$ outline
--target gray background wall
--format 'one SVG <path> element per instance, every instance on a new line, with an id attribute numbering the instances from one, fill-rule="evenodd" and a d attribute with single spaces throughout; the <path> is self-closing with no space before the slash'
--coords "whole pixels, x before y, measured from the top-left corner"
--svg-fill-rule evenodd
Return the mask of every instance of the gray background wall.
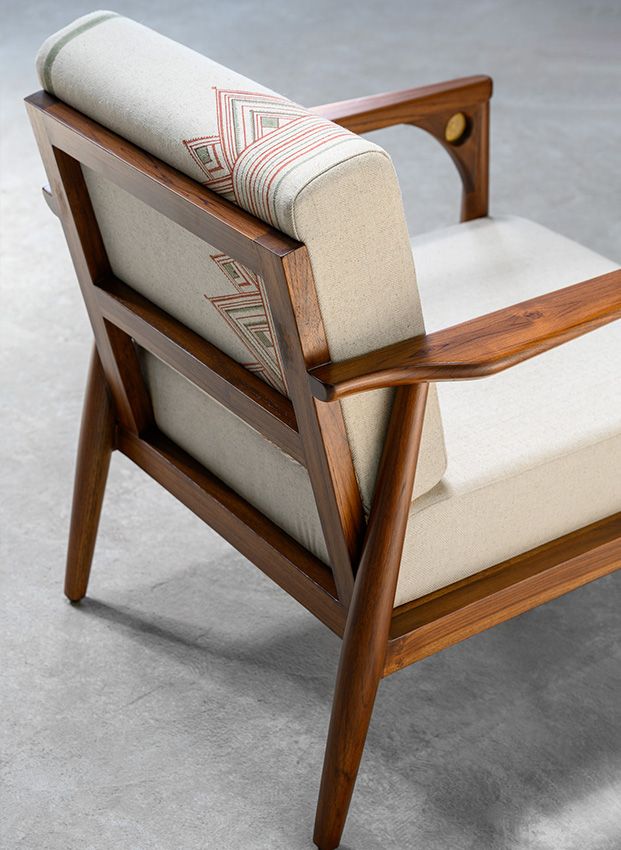
<path id="1" fill-rule="evenodd" d="M 83 3 L 2 3 L 2 312 L 0 611 L 0 846 L 27 850 L 217 848 L 224 850 L 295 850 L 308 847 L 339 642 L 224 543 L 121 457 L 114 457 L 89 599 L 75 610 L 63 601 L 61 589 L 74 453 L 90 333 L 58 225 L 38 195 L 43 176 L 20 99 L 36 87 L 33 57 L 44 36 L 94 7 Z M 343 846 L 352 850 L 617 850 L 621 845 L 621 582 L 612 576 L 418 664 L 385 682 L 380 695 Z M 286 2 L 154 2 L 117 2 L 116 8 L 307 105 L 482 72 L 493 74 L 492 212 L 524 214 L 621 261 L 619 152 L 621 139 L 621 5 L 617 2 Z M 450 162 L 431 140 L 407 127 L 376 134 L 396 159 L 413 233 L 455 221 L 460 190 Z"/>

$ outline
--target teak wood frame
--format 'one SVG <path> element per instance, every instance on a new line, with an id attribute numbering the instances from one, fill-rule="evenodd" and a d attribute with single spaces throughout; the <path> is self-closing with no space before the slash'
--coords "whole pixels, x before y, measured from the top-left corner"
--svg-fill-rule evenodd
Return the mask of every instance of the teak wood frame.
<path id="1" fill-rule="evenodd" d="M 110 457 L 117 448 L 178 498 L 343 639 L 315 827 L 315 844 L 323 850 L 339 846 L 379 681 L 392 672 L 621 567 L 621 512 L 405 605 L 393 607 L 413 485 L 429 381 L 479 377 L 504 368 L 621 316 L 621 273 L 613 273 L 437 333 L 415 338 L 337 365 L 330 362 L 306 248 L 42 91 L 27 98 L 27 107 L 51 188 L 44 197 L 61 220 L 95 336 L 79 443 L 65 585 L 68 599 L 78 602 L 86 593 Z M 80 166 L 88 166 L 264 278 L 291 399 L 284 397 L 112 274 Z M 312 484 L 330 559 L 325 565 L 158 431 L 137 356 L 136 343 L 158 356 L 306 467 Z M 420 126 L 441 142 L 455 161 L 463 183 L 462 221 L 488 214 L 488 128 L 491 79 L 474 77 L 431 86 L 319 107 L 315 111 L 359 133 L 399 123 Z M 338 400 L 345 395 L 383 386 L 397 387 L 368 522 L 364 516 Z M 457 110 L 462 114 L 466 129 L 457 141 L 448 142 L 444 127 Z"/>

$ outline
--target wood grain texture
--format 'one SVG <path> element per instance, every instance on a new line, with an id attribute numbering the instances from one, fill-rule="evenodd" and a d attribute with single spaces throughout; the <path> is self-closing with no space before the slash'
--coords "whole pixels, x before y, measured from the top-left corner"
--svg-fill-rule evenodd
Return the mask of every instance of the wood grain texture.
<path id="1" fill-rule="evenodd" d="M 115 445 L 115 419 L 113 407 L 98 353 L 94 346 L 91 359 L 84 402 L 77 457 L 65 578 L 65 594 L 74 603 L 86 595 L 111 455 Z"/>
<path id="2" fill-rule="evenodd" d="M 304 464 L 305 459 L 291 402 L 272 387 L 118 279 L 112 276 L 97 286 L 97 299 L 104 317 L 130 335 L 139 345 L 165 362 L 297 461 Z"/>
<path id="3" fill-rule="evenodd" d="M 486 76 L 473 76 L 432 85 L 364 97 L 316 107 L 313 111 L 359 134 L 398 124 L 410 124 L 426 131 L 440 143 L 452 158 L 462 181 L 461 221 L 466 221 L 487 215 L 489 190 L 489 102 L 493 89 L 492 80 Z M 447 123 L 456 112 L 462 113 L 465 119 L 465 132 L 457 139 L 449 142 L 445 132 Z"/>
<path id="4" fill-rule="evenodd" d="M 325 405 L 317 402 L 308 391 L 307 369 L 329 357 L 329 353 L 307 250 L 303 246 L 284 257 L 273 256 L 265 258 L 262 274 L 265 284 L 287 382 L 305 452 L 306 464 L 314 494 L 340 601 L 347 607 L 351 598 L 354 574 L 364 527 L 364 517 L 361 499 L 343 419 L 339 405 Z"/>
<path id="5" fill-rule="evenodd" d="M 621 512 L 550 542 L 443 589 L 394 609 L 384 672 L 385 676 L 401 668 L 616 570 L 621 568 Z"/>
<path id="6" fill-rule="evenodd" d="M 413 387 L 400 388 L 395 395 L 360 563 L 346 625 L 338 671 L 315 824 L 314 840 L 319 850 L 333 850 L 338 847 L 348 811 L 379 683 L 384 671 L 384 661 L 420 445 L 428 385 L 418 384 Z"/>
<path id="7" fill-rule="evenodd" d="M 431 114 L 410 123 L 428 133 L 439 142 L 452 159 L 462 182 L 462 192 L 460 218 L 462 222 L 487 216 L 489 205 L 489 146 L 490 112 L 488 101 L 471 105 L 465 105 L 460 109 L 466 120 L 466 130 L 463 137 L 455 142 L 449 142 L 445 137 L 446 125 L 452 115 L 448 112 Z"/>
<path id="8" fill-rule="evenodd" d="M 86 590 L 110 456 L 116 446 L 337 634 L 344 636 L 316 819 L 315 840 L 321 850 L 337 848 L 346 817 L 380 678 L 414 661 L 621 567 L 621 513 L 394 610 L 393 606 L 419 450 L 428 381 L 476 378 L 501 370 L 621 316 L 621 271 L 603 276 L 433 334 L 425 335 L 340 363 L 331 363 L 306 248 L 42 91 L 27 99 L 27 107 L 51 186 L 43 195 L 62 223 L 96 339 L 84 409 L 78 457 L 65 590 L 70 599 L 80 599 Z M 113 276 L 83 177 L 82 163 L 263 277 L 291 399 L 287 399 Z M 156 429 L 134 342 L 158 356 L 307 468 L 329 554 L 328 567 Z M 329 105 L 315 110 L 359 133 L 399 123 L 413 124 L 432 134 L 452 156 L 463 182 L 462 220 L 487 215 L 490 78 L 472 77 L 432 86 Z M 385 386 L 397 386 L 367 529 L 339 400 L 341 396 Z M 446 134 L 446 124 L 455 112 L 463 113 L 461 134 Z"/>
<path id="9" fill-rule="evenodd" d="M 312 274 L 304 247 L 47 94 L 40 92 L 25 101 L 34 123 L 41 129 L 42 149 L 66 165 L 66 173 L 50 183 L 63 221 L 67 218 L 65 205 L 77 232 L 69 234 L 70 248 L 85 261 L 87 271 L 82 270 L 83 291 L 100 348 L 104 332 L 111 337 L 109 361 L 105 350 L 100 353 L 123 428 L 139 434 L 151 426 L 152 412 L 142 407 L 145 398 L 138 368 L 130 379 L 125 368 L 124 379 L 136 391 L 123 394 L 123 384 L 113 370 L 136 353 L 128 332 L 126 307 L 100 294 L 113 279 L 81 172 L 81 162 L 264 277 L 270 308 L 275 320 L 278 344 L 284 346 L 283 361 L 299 435 L 274 423 L 272 412 L 254 405 L 245 392 L 218 384 L 221 401 L 227 396 L 254 417 L 261 433 L 274 426 L 280 433 L 276 442 L 306 464 L 315 493 L 340 600 L 349 602 L 364 516 L 340 409 L 318 405 L 307 390 L 306 368 L 327 359 L 325 337 L 316 299 Z M 162 339 L 174 328 L 168 323 L 164 334 L 141 329 L 151 341 L 190 369 L 197 380 L 207 383 L 204 371 L 179 351 L 180 328 L 176 326 L 177 339 Z M 69 188 L 79 185 L 80 210 L 64 204 L 65 178 Z M 292 309 L 291 293 L 297 293 L 298 309 Z M 103 318 L 101 300 L 106 300 L 107 318 Z M 102 261 L 91 269 L 99 251 Z M 233 369 L 229 373 L 234 381 L 240 374 Z M 92 290 L 97 290 L 95 305 L 92 301 Z M 211 375 L 212 389 L 218 377 Z M 159 331 L 165 330 L 160 320 Z"/>
<path id="10" fill-rule="evenodd" d="M 156 429 L 152 429 L 140 437 L 120 428 L 117 445 L 120 451 L 132 460 L 191 510 L 332 630 L 341 636 L 344 627 L 345 611 L 336 598 L 336 590 L 330 569 L 290 537 L 270 520 Z"/>
<path id="11" fill-rule="evenodd" d="M 48 140 L 52 145 L 95 171 L 200 238 L 241 262 L 253 271 L 258 271 L 263 255 L 276 252 L 284 254 L 296 248 L 299 244 L 205 187 L 45 92 L 39 92 L 25 99 L 30 114 L 37 113 L 44 122 Z"/>
<path id="12" fill-rule="evenodd" d="M 621 269 L 520 303 L 434 333 L 418 336 L 339 363 L 328 363 L 310 371 L 310 383 L 313 394 L 321 400 L 335 400 L 351 394 L 379 388 L 423 381 L 442 381 L 472 379 L 494 374 L 615 320 L 621 318 Z"/>
<path id="13" fill-rule="evenodd" d="M 110 266 L 90 200 L 79 162 L 51 145 L 47 134 L 48 126 L 45 120 L 45 113 L 29 105 L 28 112 L 48 178 L 92 327 L 105 376 L 115 404 L 116 415 L 126 428 L 139 432 L 152 422 L 153 416 L 150 400 L 143 382 L 136 351 L 131 339 L 117 328 L 105 322 L 96 304 L 95 282 L 111 275 Z"/>
<path id="14" fill-rule="evenodd" d="M 389 92 L 336 102 L 313 107 L 312 111 L 356 133 L 361 134 L 397 124 L 411 123 L 435 113 L 452 113 L 461 110 L 464 106 L 487 102 L 492 96 L 493 85 L 490 77 L 483 75 L 476 75 L 424 86 Z"/>

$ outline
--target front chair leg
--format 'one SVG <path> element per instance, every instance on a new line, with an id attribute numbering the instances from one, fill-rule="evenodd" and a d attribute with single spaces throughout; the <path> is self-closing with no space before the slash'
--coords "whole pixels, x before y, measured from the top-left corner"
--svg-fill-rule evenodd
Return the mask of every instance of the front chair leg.
<path id="1" fill-rule="evenodd" d="M 363 551 L 348 615 L 339 665 L 315 824 L 314 840 L 319 850 L 333 850 L 339 845 L 353 791 L 379 683 L 383 673 L 397 582 L 411 500 L 428 388 L 427 384 L 399 387 L 396 393 L 377 480 Z"/>
<path id="2" fill-rule="evenodd" d="M 111 455 L 115 441 L 115 419 L 111 400 L 98 353 L 95 346 L 92 353 L 83 409 L 75 476 L 70 530 L 65 579 L 65 594 L 72 601 L 79 601 L 86 594 Z"/>
<path id="3" fill-rule="evenodd" d="M 375 628 L 356 616 L 350 616 L 339 663 L 315 823 L 314 842 L 320 850 L 333 850 L 338 847 L 346 819 L 365 743 L 377 691 L 383 668 L 387 637 L 387 629 L 383 627 Z M 352 601 L 351 613 L 364 604 L 362 594 L 358 593 L 358 606 Z"/>

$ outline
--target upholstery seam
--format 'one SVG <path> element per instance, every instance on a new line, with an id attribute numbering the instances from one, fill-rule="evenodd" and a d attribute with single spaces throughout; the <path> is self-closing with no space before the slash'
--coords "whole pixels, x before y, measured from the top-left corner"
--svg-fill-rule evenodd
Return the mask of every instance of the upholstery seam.
<path id="1" fill-rule="evenodd" d="M 53 64 L 61 51 L 68 43 L 85 32 L 101 23 L 116 17 L 120 17 L 116 12 L 104 12 L 98 17 L 92 18 L 75 28 L 64 34 L 50 49 L 43 63 L 42 75 L 44 88 L 49 92 L 53 94 L 53 87 L 51 73 Z"/>

